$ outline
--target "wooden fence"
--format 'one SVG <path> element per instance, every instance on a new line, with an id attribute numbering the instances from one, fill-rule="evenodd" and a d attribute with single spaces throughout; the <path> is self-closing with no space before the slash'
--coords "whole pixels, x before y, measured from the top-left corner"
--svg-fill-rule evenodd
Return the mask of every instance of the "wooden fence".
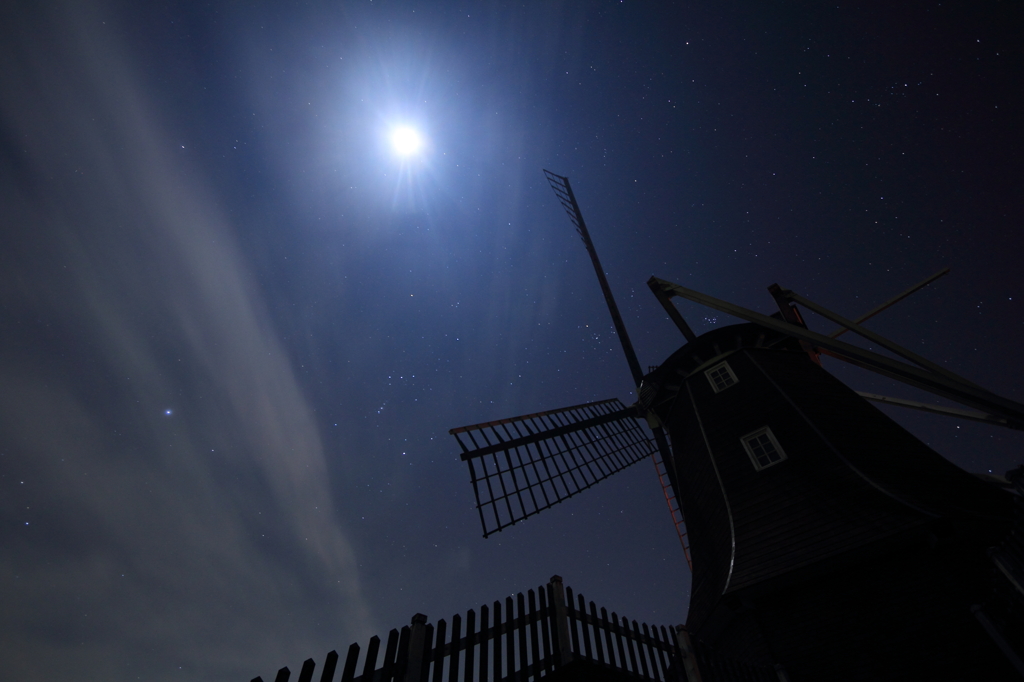
<path id="1" fill-rule="evenodd" d="M 693 644 L 682 628 L 651 627 L 608 612 L 563 586 L 561 578 L 555 575 L 547 585 L 505 599 L 466 613 L 430 625 L 423 614 L 414 616 L 410 625 L 390 631 L 381 659 L 381 639 L 373 636 L 364 653 L 356 642 L 349 647 L 339 682 L 495 682 L 519 680 L 524 682 L 554 675 L 558 670 L 565 679 L 587 679 L 600 672 L 608 679 L 648 680 L 654 682 L 713 682 L 742 680 L 778 682 L 779 677 L 769 669 L 757 669 L 720 660 L 708 648 Z M 319 682 L 335 682 L 340 657 L 334 650 L 326 656 Z M 314 659 L 307 659 L 303 664 L 297 682 L 312 682 L 315 669 Z M 286 666 L 278 671 L 274 682 L 289 682 L 291 672 Z M 261 676 L 251 682 L 263 682 Z"/>

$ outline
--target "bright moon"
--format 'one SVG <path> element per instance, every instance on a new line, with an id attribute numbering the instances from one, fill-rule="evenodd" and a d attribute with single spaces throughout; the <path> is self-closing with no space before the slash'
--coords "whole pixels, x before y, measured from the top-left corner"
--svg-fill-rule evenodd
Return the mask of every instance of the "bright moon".
<path id="1" fill-rule="evenodd" d="M 402 156 L 409 156 L 419 151 L 422 146 L 422 139 L 417 131 L 409 127 L 401 127 L 394 130 L 391 136 L 392 147 L 396 153 Z"/>

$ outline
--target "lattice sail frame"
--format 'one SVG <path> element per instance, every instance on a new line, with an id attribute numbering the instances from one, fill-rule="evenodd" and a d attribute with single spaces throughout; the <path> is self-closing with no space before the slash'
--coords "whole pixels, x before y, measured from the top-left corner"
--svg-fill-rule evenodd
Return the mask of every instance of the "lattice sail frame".
<path id="1" fill-rule="evenodd" d="M 639 425 L 635 408 L 625 406 L 617 398 L 452 429 L 463 451 L 461 457 L 468 465 L 485 538 L 560 502 L 590 487 L 595 483 L 653 454 L 658 449 Z"/>
<path id="2" fill-rule="evenodd" d="M 555 192 L 556 196 L 569 217 L 577 232 L 586 244 L 586 238 L 583 232 L 584 227 L 581 213 L 571 193 L 571 188 L 568 183 L 568 179 L 546 170 L 543 171 L 551 189 Z"/>

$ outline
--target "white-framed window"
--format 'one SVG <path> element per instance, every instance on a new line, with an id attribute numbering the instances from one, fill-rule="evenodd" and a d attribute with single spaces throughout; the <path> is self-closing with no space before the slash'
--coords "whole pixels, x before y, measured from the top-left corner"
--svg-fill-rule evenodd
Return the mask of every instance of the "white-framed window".
<path id="1" fill-rule="evenodd" d="M 761 470 L 785 460 L 787 456 L 769 427 L 765 426 L 742 437 L 741 442 L 756 470 Z"/>
<path id="2" fill-rule="evenodd" d="M 730 387 L 738 382 L 736 375 L 729 365 L 727 361 L 723 361 L 706 370 L 705 374 L 709 381 L 715 393 L 719 393 Z"/>

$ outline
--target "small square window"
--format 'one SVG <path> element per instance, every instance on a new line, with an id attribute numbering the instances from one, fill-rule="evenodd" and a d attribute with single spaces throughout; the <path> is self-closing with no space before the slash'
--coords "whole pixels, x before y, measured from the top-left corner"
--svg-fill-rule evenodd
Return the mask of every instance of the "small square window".
<path id="1" fill-rule="evenodd" d="M 786 455 L 769 427 L 764 427 L 741 438 L 742 443 L 756 470 L 761 470 L 787 459 Z"/>
<path id="2" fill-rule="evenodd" d="M 738 380 L 734 372 L 725 360 L 704 371 L 715 393 L 718 393 L 737 383 Z"/>

